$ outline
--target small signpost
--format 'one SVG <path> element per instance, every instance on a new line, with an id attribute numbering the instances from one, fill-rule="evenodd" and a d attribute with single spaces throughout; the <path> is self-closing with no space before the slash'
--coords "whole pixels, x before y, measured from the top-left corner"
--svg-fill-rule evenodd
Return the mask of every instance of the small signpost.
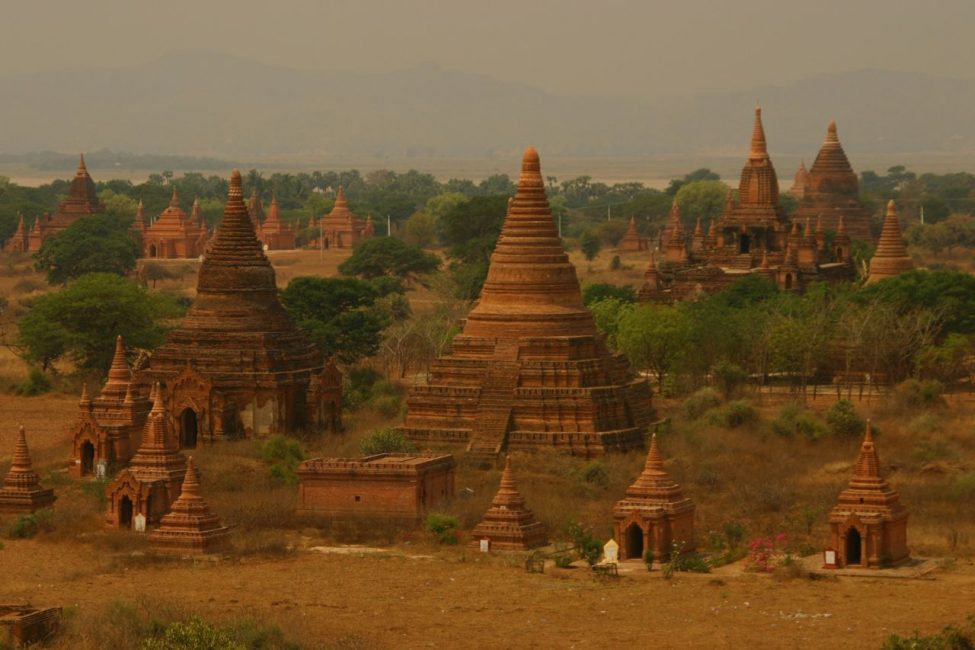
<path id="1" fill-rule="evenodd" d="M 836 558 L 836 551 L 831 548 L 827 548 L 824 552 L 824 562 L 823 569 L 837 569 Z"/>
<path id="2" fill-rule="evenodd" d="M 484 553 L 488 553 L 490 550 L 490 539 L 480 539 L 479 546 L 480 552 Z"/>
<path id="3" fill-rule="evenodd" d="M 133 521 L 134 530 L 137 532 L 144 533 L 146 530 L 146 517 L 141 513 L 139 513 L 134 516 Z"/>
<path id="4" fill-rule="evenodd" d="M 611 539 L 603 546 L 603 563 L 610 563 L 614 564 L 618 562 L 619 546 L 617 542 L 613 539 Z"/>

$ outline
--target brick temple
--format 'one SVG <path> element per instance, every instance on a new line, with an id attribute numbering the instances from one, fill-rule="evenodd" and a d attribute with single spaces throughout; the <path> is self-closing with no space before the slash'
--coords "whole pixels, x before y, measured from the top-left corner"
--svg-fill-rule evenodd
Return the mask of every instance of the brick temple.
<path id="1" fill-rule="evenodd" d="M 43 508 L 51 507 L 56 499 L 52 489 L 42 487 L 38 476 L 33 470 L 24 427 L 20 426 L 10 469 L 0 488 L 0 513 L 21 514 L 29 514 Z"/>
<path id="2" fill-rule="evenodd" d="M 451 455 L 384 453 L 358 459 L 342 458 L 321 458 L 304 461 L 298 467 L 299 488 L 297 513 L 305 515 L 320 515 L 340 519 L 373 519 L 396 520 L 412 524 L 418 523 L 427 512 L 453 497 L 455 462 Z"/>
<path id="3" fill-rule="evenodd" d="M 94 182 L 89 174 L 82 153 L 76 175 L 72 180 L 66 198 L 60 203 L 54 215 L 44 214 L 35 219 L 30 229 L 26 229 L 22 215 L 15 233 L 4 245 L 4 250 L 10 252 L 39 251 L 44 241 L 49 237 L 65 229 L 83 217 L 105 212 L 105 206 L 98 200 Z"/>
<path id="4" fill-rule="evenodd" d="M 408 413 L 402 431 L 414 442 L 459 444 L 478 455 L 495 456 L 503 449 L 554 449 L 582 456 L 598 456 L 610 450 L 625 450 L 641 446 L 653 412 L 647 380 L 633 375 L 624 356 L 610 353 L 582 299 L 576 272 L 562 246 L 545 193 L 538 155 L 531 147 L 525 152 L 517 193 L 511 202 L 479 300 L 468 316 L 462 332 L 453 341 L 451 350 L 432 365 L 428 384 L 411 388 L 407 399 Z"/>
<path id="5" fill-rule="evenodd" d="M 142 234 L 143 258 L 196 258 L 203 254 L 209 234 L 200 215 L 198 201 L 194 203 L 193 213 L 189 215 L 181 208 L 177 191 L 174 186 L 170 204 L 151 225 L 146 226 L 141 205 L 136 217 L 135 226 Z"/>
<path id="6" fill-rule="evenodd" d="M 295 250 L 295 231 L 280 218 L 280 211 L 276 197 L 273 197 L 266 218 L 257 228 L 257 235 L 266 250 Z"/>
<path id="7" fill-rule="evenodd" d="M 173 504 L 170 511 L 162 517 L 159 527 L 150 533 L 149 540 L 152 547 L 158 551 L 177 554 L 204 554 L 213 552 L 222 548 L 229 534 L 229 529 L 221 524 L 219 517 L 211 511 L 207 503 L 201 496 L 198 473 L 190 456 L 187 460 L 186 471 L 179 496 Z"/>
<path id="8" fill-rule="evenodd" d="M 476 525 L 471 534 L 474 546 L 479 546 L 482 540 L 488 540 L 490 550 L 513 551 L 527 550 L 548 544 L 547 533 L 544 525 L 536 519 L 518 490 L 511 467 L 510 456 L 507 456 L 501 479 L 499 489 L 490 506 L 480 522 Z"/>
<path id="9" fill-rule="evenodd" d="M 179 494 L 187 469 L 186 457 L 180 453 L 178 440 L 169 427 L 169 418 L 164 405 L 161 387 L 157 383 L 153 388 L 153 406 L 146 423 L 140 447 L 131 460 L 128 467 L 120 471 L 106 489 L 108 508 L 105 519 L 109 527 L 127 529 L 133 527 L 137 516 L 143 515 L 146 524 L 156 524 L 167 513 Z"/>
<path id="10" fill-rule="evenodd" d="M 810 282 L 821 281 L 832 283 L 853 280 L 856 274 L 849 255 L 850 238 L 837 219 L 837 230 L 832 245 L 828 247 L 824 224 L 816 218 L 789 221 L 780 205 L 778 179 L 768 151 L 760 108 L 756 108 L 749 155 L 741 175 L 737 201 L 730 190 L 723 211 L 715 224 L 709 224 L 706 236 L 702 227 L 696 228 L 689 247 L 676 202 L 663 237 L 663 259 L 652 260 L 653 269 L 648 269 L 647 278 L 639 293 L 642 301 L 671 302 L 724 289 L 736 281 L 751 274 L 756 274 L 774 281 L 785 290 L 802 291 Z"/>
<path id="11" fill-rule="evenodd" d="M 139 447 L 144 426 L 152 405 L 140 386 L 133 382 L 122 337 L 117 336 L 115 352 L 106 382 L 98 397 L 93 401 L 89 398 L 87 386 L 83 386 L 78 415 L 69 430 L 73 442 L 71 473 L 77 477 L 92 475 L 104 477 L 124 466 Z"/>
<path id="12" fill-rule="evenodd" d="M 325 215 L 319 220 L 318 224 L 321 229 L 321 245 L 326 249 L 332 248 L 351 249 L 359 240 L 368 239 L 374 236 L 374 227 L 370 216 L 368 221 L 362 219 L 351 211 L 348 206 L 343 187 L 339 186 L 333 208 L 329 214 Z"/>
<path id="13" fill-rule="evenodd" d="M 913 259 L 908 255 L 902 234 L 894 201 L 892 200 L 887 203 L 886 213 L 880 238 L 875 252 L 869 263 L 868 283 L 873 283 L 915 269 Z"/>
<path id="14" fill-rule="evenodd" d="M 836 553 L 836 567 L 858 566 L 872 568 L 899 563 L 910 558 L 907 543 L 907 509 L 900 503 L 898 493 L 880 476 L 880 461 L 872 438 L 871 425 L 868 421 L 864 438 L 849 487 L 840 494 L 837 503 L 829 514 L 832 548 Z"/>
<path id="15" fill-rule="evenodd" d="M 140 370 L 141 382 L 161 382 L 163 399 L 180 446 L 194 448 L 199 440 L 255 434 L 288 433 L 301 430 L 338 430 L 341 426 L 341 375 L 333 364 L 324 362 L 319 351 L 295 325 L 279 300 L 275 276 L 244 203 L 240 173 L 233 171 L 224 217 L 202 261 L 198 277 L 197 295 L 187 315 Z"/>
<path id="16" fill-rule="evenodd" d="M 635 482 L 626 491 L 625 497 L 613 506 L 614 536 L 620 547 L 620 559 L 642 559 L 647 550 L 651 550 L 656 561 L 663 561 L 670 556 L 675 543 L 679 545 L 683 554 L 695 550 L 694 533 L 694 503 L 684 496 L 679 485 L 673 481 L 665 471 L 655 434 L 652 439 L 644 470 Z"/>
<path id="17" fill-rule="evenodd" d="M 790 192 L 799 199 L 799 205 L 793 217 L 800 222 L 822 220 L 822 227 L 827 231 L 836 232 L 840 218 L 844 220 L 846 230 L 851 239 L 872 242 L 871 213 L 860 201 L 858 177 L 854 171 L 839 140 L 835 122 L 830 120 L 825 140 L 811 168 L 806 172 L 802 165 L 797 173 L 795 184 Z"/>

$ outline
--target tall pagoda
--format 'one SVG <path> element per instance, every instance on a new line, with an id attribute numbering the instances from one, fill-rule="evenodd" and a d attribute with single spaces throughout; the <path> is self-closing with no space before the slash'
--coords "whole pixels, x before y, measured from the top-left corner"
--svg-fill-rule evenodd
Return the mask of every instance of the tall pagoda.
<path id="1" fill-rule="evenodd" d="M 812 166 L 805 177 L 801 192 L 796 194 L 800 202 L 794 217 L 799 220 L 822 218 L 823 228 L 836 232 L 840 216 L 844 219 L 849 236 L 856 240 L 871 241 L 870 212 L 860 201 L 858 179 L 838 138 L 836 122 L 829 121 L 826 138 Z M 795 182 L 800 183 L 798 171 Z"/>
<path id="2" fill-rule="evenodd" d="M 43 508 L 52 506 L 56 499 L 52 489 L 42 487 L 37 474 L 33 470 L 26 439 L 25 428 L 20 426 L 18 436 L 10 469 L 0 488 L 0 513 L 28 514 Z"/>
<path id="3" fill-rule="evenodd" d="M 886 214 L 880 238 L 874 256 L 870 259 L 868 283 L 873 283 L 914 269 L 913 259 L 908 255 L 902 234 L 894 201 L 890 200 L 887 205 Z"/>
<path id="4" fill-rule="evenodd" d="M 428 385 L 413 387 L 408 396 L 408 414 L 402 429 L 409 439 L 426 443 L 459 443 L 477 455 L 495 456 L 503 449 L 555 449 L 583 456 L 598 456 L 610 450 L 625 450 L 641 446 L 652 412 L 648 381 L 633 374 L 623 356 L 609 353 L 588 309 L 584 306 L 576 273 L 563 248 L 547 201 L 537 152 L 529 147 L 524 155 L 517 193 L 510 204 L 479 300 L 448 353 L 433 364 Z"/>
<path id="5" fill-rule="evenodd" d="M 166 343 L 154 351 L 141 374 L 149 381 L 162 383 L 163 398 L 182 447 L 195 447 L 198 437 L 213 438 L 254 434 L 283 433 L 304 429 L 339 428 L 341 407 L 341 376 L 331 363 L 324 363 L 320 352 L 295 325 L 278 298 L 275 273 L 259 241 L 243 200 L 241 175 L 235 170 L 232 176 L 223 219 L 206 253 L 199 272 L 196 299 L 180 325 L 169 333 Z"/>

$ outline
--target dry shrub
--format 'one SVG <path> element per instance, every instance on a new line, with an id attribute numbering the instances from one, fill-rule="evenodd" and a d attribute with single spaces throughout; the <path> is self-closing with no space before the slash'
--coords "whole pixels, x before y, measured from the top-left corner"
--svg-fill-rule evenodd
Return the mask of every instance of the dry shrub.
<path id="1" fill-rule="evenodd" d="M 234 556 L 249 556 L 282 557 L 293 554 L 296 548 L 284 531 L 276 530 L 257 530 L 245 531 L 238 529 L 233 531 L 230 543 Z"/>

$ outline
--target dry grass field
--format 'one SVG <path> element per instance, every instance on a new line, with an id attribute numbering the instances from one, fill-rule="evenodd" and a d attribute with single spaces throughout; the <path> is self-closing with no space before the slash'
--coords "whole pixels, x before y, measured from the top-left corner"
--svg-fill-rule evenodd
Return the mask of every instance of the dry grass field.
<path id="1" fill-rule="evenodd" d="M 909 544 L 915 556 L 939 558 L 939 570 L 923 579 L 840 578 L 819 579 L 745 572 L 741 561 L 716 568 L 709 574 L 678 573 L 671 581 L 637 563 L 616 580 L 595 579 L 586 568 L 548 569 L 544 575 L 525 573 L 522 554 L 483 556 L 466 545 L 441 546 L 421 531 L 406 532 L 386 527 L 337 526 L 295 518 L 296 487 L 272 477 L 258 441 L 246 440 L 203 447 L 192 453 L 203 476 L 203 494 L 233 531 L 229 552 L 214 560 L 170 560 L 152 555 L 141 536 L 104 529 L 102 484 L 68 479 L 69 426 L 76 408 L 78 384 L 66 379 L 54 392 L 36 397 L 19 397 L 6 390 L 23 379 L 27 368 L 9 349 L 0 346 L 0 476 L 8 470 L 17 424 L 27 426 L 36 470 L 59 495 L 52 514 L 43 518 L 33 539 L 6 539 L 13 518 L 0 519 L 0 601 L 65 606 L 68 622 L 55 648 L 134 648 L 133 612 L 163 620 L 196 615 L 221 624 L 251 618 L 272 624 L 303 647 L 368 648 L 475 647 L 522 648 L 633 646 L 807 648 L 878 647 L 889 633 L 934 632 L 975 613 L 975 396 L 950 395 L 945 405 L 913 412 L 881 397 L 855 404 L 863 416 L 873 418 L 883 468 L 910 511 Z M 698 544 L 705 552 L 718 547 L 727 524 L 741 524 L 747 539 L 785 532 L 795 553 L 819 553 L 828 539 L 826 513 L 850 476 L 860 440 L 829 438 L 817 441 L 777 436 L 768 425 L 790 400 L 787 395 L 746 394 L 758 413 L 758 421 L 730 430 L 683 416 L 680 402 L 654 399 L 658 414 L 673 417 L 672 427 L 659 435 L 667 469 L 695 502 Z M 557 543 L 568 543 L 567 524 L 578 520 L 602 540 L 610 537 L 612 505 L 640 472 L 645 458 L 640 452 L 589 461 L 556 455 L 512 453 L 521 491 Z M 460 457 L 456 484 L 474 492 L 445 506 L 468 532 L 485 510 L 499 483 L 500 470 L 475 468 Z M 344 434 L 303 440 L 306 455 L 358 455 L 359 441 L 371 431 L 401 421 L 366 409 L 347 414 Z M 46 286 L 24 259 L 0 268 L 0 289 L 10 305 L 0 328 L 9 336 L 14 313 Z M 608 250 L 590 264 L 577 251 L 570 254 L 583 281 L 640 284 L 647 256 L 622 255 L 623 270 L 610 271 Z M 342 253 L 299 252 L 271 254 L 281 287 L 298 275 L 335 275 Z M 196 267 L 191 261 L 165 262 L 194 267 L 179 279 L 159 282 L 155 290 L 192 293 Z M 419 288 L 409 294 L 416 311 L 438 301 L 436 290 Z M 820 395 L 805 406 L 823 415 L 836 397 Z M 378 551 L 322 552 L 357 543 Z"/>

